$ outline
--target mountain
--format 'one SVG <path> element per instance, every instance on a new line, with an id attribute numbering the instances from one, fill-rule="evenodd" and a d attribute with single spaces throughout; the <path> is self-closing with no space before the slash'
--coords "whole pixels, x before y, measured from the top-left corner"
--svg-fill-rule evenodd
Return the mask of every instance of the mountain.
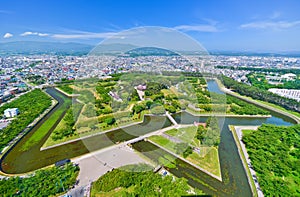
<path id="1" fill-rule="evenodd" d="M 24 54 L 28 55 L 35 54 L 48 54 L 67 55 L 82 55 L 86 54 L 90 51 L 91 51 L 94 46 L 85 44 L 75 43 L 48 42 L 26 41 L 15 41 L 17 42 L 12 42 L 0 43 L 0 55 L 9 55 Z"/>
<path id="2" fill-rule="evenodd" d="M 136 48 L 138 48 L 138 46 L 133 45 L 129 44 L 113 43 L 109 44 L 100 44 L 95 47 L 90 53 L 90 54 L 97 55 L 119 55 L 127 52 L 128 51 L 132 50 Z"/>
<path id="3" fill-rule="evenodd" d="M 137 48 L 130 50 L 124 53 L 127 55 L 131 57 L 144 56 L 176 56 L 180 55 L 176 53 L 169 50 L 164 49 L 160 48 L 152 47 L 140 47 L 142 48 Z"/>

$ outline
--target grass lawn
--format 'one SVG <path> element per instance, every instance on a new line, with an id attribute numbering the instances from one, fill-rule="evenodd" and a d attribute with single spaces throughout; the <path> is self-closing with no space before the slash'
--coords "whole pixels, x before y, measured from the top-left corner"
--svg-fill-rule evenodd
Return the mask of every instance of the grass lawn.
<path id="1" fill-rule="evenodd" d="M 96 192 L 96 191 L 92 189 L 91 192 L 91 196 L 96 197 L 107 197 L 107 196 L 111 197 L 115 197 L 124 196 L 128 195 L 128 193 L 132 192 L 134 187 L 136 186 L 132 186 L 128 188 L 120 187 L 115 189 L 108 192 Z"/>
<path id="2" fill-rule="evenodd" d="M 73 94 L 74 89 L 69 85 L 63 85 L 61 86 L 57 86 L 57 88 L 58 88 L 64 92 L 66 92 L 68 94 Z"/>
<path id="3" fill-rule="evenodd" d="M 295 112 L 290 110 L 288 110 L 280 106 L 270 103 L 258 100 L 255 100 L 256 101 L 261 103 L 264 104 L 268 105 L 275 108 L 283 111 L 294 115 L 298 117 L 299 119 L 300 117 L 300 113 Z M 246 98 L 248 98 L 253 100 L 252 98 L 248 97 Z"/>
<path id="4" fill-rule="evenodd" d="M 221 172 L 219 160 L 218 149 L 217 147 L 205 147 L 201 146 L 200 149 L 200 154 L 194 152 L 187 157 L 186 159 L 191 162 L 209 172 L 219 177 L 221 177 Z M 157 136 L 152 136 L 148 138 L 151 142 L 152 141 L 176 154 L 176 151 L 174 147 L 175 147 L 176 143 L 169 140 L 161 136 L 155 135 Z M 167 131 L 169 135 L 181 133 L 181 132 L 175 129 L 174 129 Z M 190 131 L 192 131 L 191 127 L 186 128 Z M 188 138 L 184 137 L 180 139 L 186 139 Z M 191 140 L 190 138 L 189 141 Z"/>
<path id="5" fill-rule="evenodd" d="M 172 129 L 165 132 L 165 134 L 175 137 L 187 143 L 192 143 L 197 132 L 197 127 L 195 126 L 190 126 L 192 127 L 188 127 L 176 129 Z"/>
<path id="6" fill-rule="evenodd" d="M 271 107 L 281 110 L 290 114 L 292 114 L 296 116 L 300 119 L 300 113 L 294 111 L 288 110 L 282 107 L 275 104 L 270 103 L 263 101 L 254 99 L 250 97 L 238 94 L 238 93 L 235 92 L 233 93 L 239 96 L 241 96 L 250 100 L 258 102 L 262 104 L 264 104 Z"/>
<path id="7" fill-rule="evenodd" d="M 166 138 L 163 137 L 159 135 L 156 135 L 149 137 L 149 141 L 150 140 L 162 146 L 175 153 L 176 152 L 174 148 L 176 144 L 176 143 L 171 141 Z"/>
<path id="8" fill-rule="evenodd" d="M 72 136 L 66 137 L 63 138 L 55 141 L 52 139 L 51 134 L 50 136 L 44 144 L 43 147 L 44 148 L 58 144 L 66 142 L 72 140 L 78 139 L 82 137 L 85 137 L 90 135 L 99 133 L 110 130 L 120 128 L 118 127 L 124 126 L 135 123 L 138 123 L 142 121 L 145 114 L 147 114 L 147 111 L 143 111 L 139 119 L 137 114 L 136 114 L 132 117 L 126 119 L 128 121 L 124 121 L 125 119 L 123 118 L 121 119 L 125 122 L 118 124 L 108 125 L 105 123 L 99 123 L 97 117 L 87 118 L 81 114 L 80 113 L 77 123 L 74 125 L 77 125 L 79 121 L 80 122 L 84 121 L 85 122 L 89 122 L 93 125 L 97 126 L 97 129 L 93 129 L 88 126 L 89 125 L 83 126 L 77 127 L 77 128 L 75 132 Z M 64 121 L 62 120 L 57 126 L 55 129 L 58 129 L 59 127 L 63 127 Z M 107 114 L 110 115 L 112 114 Z M 133 119 L 136 118 L 137 118 L 137 119 Z"/>
<path id="9" fill-rule="evenodd" d="M 255 131 L 253 130 L 248 130 L 244 129 L 246 130 L 242 130 L 243 136 L 251 133 Z"/>
<path id="10" fill-rule="evenodd" d="M 200 154 L 194 152 L 186 158 L 189 161 L 197 165 L 211 173 L 219 177 L 221 177 L 221 171 L 220 167 L 218 151 L 217 147 L 201 147 L 200 150 L 201 151 Z"/>
<path id="11" fill-rule="evenodd" d="M 30 147 L 31 147 L 40 141 L 46 134 L 49 130 L 56 122 L 67 108 L 68 108 L 71 103 L 71 99 L 65 97 L 61 95 L 58 95 L 64 99 L 64 104 L 59 107 L 61 108 L 58 109 L 44 122 L 24 144 L 21 149 L 21 150 L 25 151 L 30 149 Z"/>

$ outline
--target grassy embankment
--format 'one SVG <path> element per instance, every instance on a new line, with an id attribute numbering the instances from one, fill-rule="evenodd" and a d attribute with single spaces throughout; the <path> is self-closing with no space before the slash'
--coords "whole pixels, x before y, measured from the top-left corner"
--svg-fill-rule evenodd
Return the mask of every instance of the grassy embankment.
<path id="1" fill-rule="evenodd" d="M 248 96 L 246 96 L 239 94 L 239 93 L 228 90 L 225 87 L 220 81 L 221 80 L 216 80 L 220 89 L 223 91 L 228 93 L 228 91 L 230 91 L 230 94 L 238 98 L 243 98 L 249 102 L 252 103 L 257 103 L 262 105 L 266 108 L 270 109 L 279 113 L 286 113 L 287 116 L 293 116 L 290 118 L 297 119 L 299 123 L 300 121 L 300 113 L 290 110 L 288 110 L 282 107 L 275 104 L 270 103 L 265 101 L 259 100 L 254 99 Z"/>
<path id="2" fill-rule="evenodd" d="M 28 150 L 33 146 L 42 140 L 43 138 L 49 131 L 60 119 L 63 113 L 68 109 L 71 104 L 72 100 L 62 95 L 57 95 L 63 99 L 63 104 L 46 120 L 24 144 L 21 149 L 24 151 Z"/>
<path id="3" fill-rule="evenodd" d="M 221 172 L 219 160 L 218 149 L 217 147 L 212 147 L 202 146 L 199 140 L 195 138 L 196 132 L 197 132 L 197 128 L 193 126 L 192 127 L 173 129 L 165 132 L 165 135 L 166 134 L 175 138 L 182 142 L 190 144 L 190 146 L 199 148 L 200 149 L 200 153 L 194 151 L 185 158 L 187 160 L 191 162 L 213 174 L 219 177 L 221 177 Z M 175 148 L 178 143 L 166 138 L 162 136 L 153 136 L 149 138 L 149 140 L 154 142 L 176 154 L 176 148 Z M 183 157 L 182 152 L 179 156 Z"/>

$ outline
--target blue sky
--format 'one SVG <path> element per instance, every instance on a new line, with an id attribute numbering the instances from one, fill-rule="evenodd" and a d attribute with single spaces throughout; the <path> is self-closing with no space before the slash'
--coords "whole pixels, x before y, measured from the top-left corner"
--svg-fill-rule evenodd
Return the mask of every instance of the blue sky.
<path id="1" fill-rule="evenodd" d="M 94 44 L 120 31 L 141 26 L 160 26 L 174 28 L 191 36 L 200 42 L 203 46 L 209 50 L 261 51 L 300 51 L 300 1 L 296 0 L 254 0 L 250 1 L 242 0 L 183 0 L 179 1 L 159 0 L 120 1 L 106 0 L 97 1 L 79 0 L 14 0 L 6 1 L 0 0 L 0 42 L 21 41 L 31 40 L 42 41 L 75 42 Z"/>

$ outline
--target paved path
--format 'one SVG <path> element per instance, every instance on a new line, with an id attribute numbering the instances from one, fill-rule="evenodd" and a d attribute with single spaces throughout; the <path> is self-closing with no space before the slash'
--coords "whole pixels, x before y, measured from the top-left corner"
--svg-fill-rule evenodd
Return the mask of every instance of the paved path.
<path id="1" fill-rule="evenodd" d="M 264 196 L 262 191 L 261 190 L 258 182 L 257 179 L 256 173 L 252 167 L 251 162 L 251 161 L 247 152 L 245 145 L 242 141 L 242 134 L 243 136 L 242 130 L 258 130 L 256 129 L 260 126 L 234 126 L 234 129 L 238 137 L 240 145 L 241 145 L 242 150 L 247 162 L 247 164 L 249 168 L 252 178 L 253 178 L 258 195 L 258 197 L 262 197 Z"/>
<path id="2" fill-rule="evenodd" d="M 135 88 L 138 94 L 141 101 L 144 101 L 144 95 L 145 95 L 144 91 L 138 90 L 136 86 Z"/>
<path id="3" fill-rule="evenodd" d="M 178 124 L 175 120 L 169 113 L 170 112 L 166 112 L 166 115 L 169 119 L 174 125 L 178 125 Z"/>
<path id="4" fill-rule="evenodd" d="M 161 135 L 165 138 L 171 141 L 177 143 L 179 143 L 184 142 L 180 139 L 179 139 L 176 137 L 168 135 L 169 134 L 162 133 Z"/>
<path id="5" fill-rule="evenodd" d="M 88 154 L 72 159 L 72 162 L 76 163 L 80 166 L 80 171 L 78 177 L 79 182 L 74 189 L 70 190 L 67 194 L 80 197 L 87 196 L 89 191 L 91 182 L 95 181 L 101 176 L 114 168 L 117 168 L 125 165 L 141 163 L 149 163 L 142 158 L 131 148 L 127 145 L 144 139 L 154 135 L 160 135 L 166 131 L 175 128 L 182 128 L 192 126 L 190 125 L 172 125 L 174 126 L 167 127 L 138 137 L 115 145 L 110 146 Z"/>
<path id="6" fill-rule="evenodd" d="M 71 161 L 79 164 L 80 170 L 79 177 L 78 175 L 79 182 L 78 187 L 88 185 L 91 181 L 95 181 L 101 176 L 114 168 L 117 168 L 125 165 L 141 163 L 146 163 L 135 151 L 125 144 L 121 144 L 116 146 L 99 151 L 77 158 Z"/>
<path id="7" fill-rule="evenodd" d="M 148 163 L 144 159 L 139 156 L 136 152 L 124 143 L 116 145 L 106 148 L 100 150 L 71 160 L 76 163 L 80 166 L 80 171 L 77 179 L 80 180 L 79 181 L 75 188 L 67 192 L 67 194 L 72 196 L 78 197 L 89 196 L 90 189 L 91 183 L 97 180 L 101 176 L 115 168 L 118 168 L 125 165 L 143 163 Z"/>

